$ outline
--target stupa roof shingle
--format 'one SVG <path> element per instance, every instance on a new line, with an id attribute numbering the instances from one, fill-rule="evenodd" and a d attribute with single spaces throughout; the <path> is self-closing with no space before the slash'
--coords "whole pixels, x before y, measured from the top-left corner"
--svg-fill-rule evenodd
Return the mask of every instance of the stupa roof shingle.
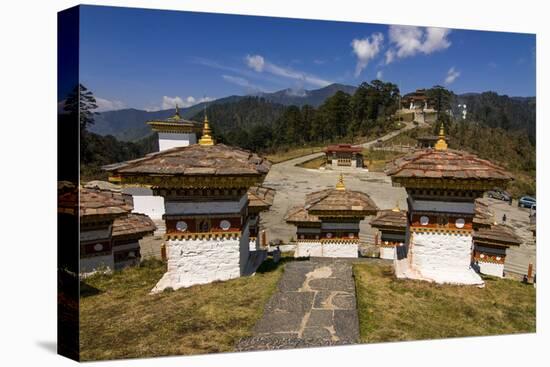
<path id="1" fill-rule="evenodd" d="M 465 179 L 488 180 L 499 180 L 508 181 L 512 179 L 511 175 L 501 167 L 486 160 L 479 158 L 475 155 L 467 152 L 449 149 L 447 150 L 423 149 L 402 157 L 397 158 L 386 165 L 386 173 L 394 179 L 407 178 L 446 179 L 452 179 L 461 180 Z"/>
<path id="2" fill-rule="evenodd" d="M 395 210 L 383 210 L 379 211 L 377 215 L 370 223 L 372 227 L 379 228 L 396 228 L 405 230 L 407 225 L 407 212 L 400 210 Z"/>
<path id="3" fill-rule="evenodd" d="M 492 244 L 494 245 L 511 246 L 519 246 L 522 242 L 520 238 L 515 234 L 513 229 L 504 225 L 494 224 L 489 227 L 481 228 L 474 231 L 473 236 L 474 241 Z"/>
<path id="4" fill-rule="evenodd" d="M 319 219 L 316 215 L 312 215 L 308 213 L 308 212 L 305 208 L 301 206 L 297 206 L 290 209 L 287 213 L 285 217 L 285 221 L 291 223 L 301 222 L 320 223 Z"/>
<path id="5" fill-rule="evenodd" d="M 131 196 L 117 192 L 106 190 L 82 188 L 71 190 L 66 190 L 58 196 L 58 212 L 76 215 L 77 213 L 81 217 L 98 216 L 102 215 L 111 216 L 123 215 L 129 213 L 133 208 L 133 200 Z"/>
<path id="6" fill-rule="evenodd" d="M 154 223 L 146 214 L 132 213 L 125 216 L 114 219 L 112 235 L 113 237 L 131 235 L 143 235 L 154 232 L 157 229 Z"/>
<path id="7" fill-rule="evenodd" d="M 174 148 L 149 154 L 142 158 L 106 166 L 102 168 L 115 174 L 132 175 L 191 176 L 258 176 L 267 174 L 272 164 L 267 160 L 250 151 L 221 144 L 210 146 L 205 146 L 197 144 L 187 146 Z"/>
<path id="8" fill-rule="evenodd" d="M 316 215 L 321 215 L 325 212 L 333 212 L 337 211 L 350 212 L 355 212 L 359 215 L 375 215 L 378 209 L 373 200 L 365 193 L 357 191 L 332 189 L 326 189 L 321 191 L 311 193 L 306 195 L 305 208 L 309 212 Z"/>
<path id="9" fill-rule="evenodd" d="M 249 207 L 264 207 L 268 208 L 273 204 L 274 198 L 276 192 L 274 189 L 259 185 L 251 187 L 248 191 Z"/>

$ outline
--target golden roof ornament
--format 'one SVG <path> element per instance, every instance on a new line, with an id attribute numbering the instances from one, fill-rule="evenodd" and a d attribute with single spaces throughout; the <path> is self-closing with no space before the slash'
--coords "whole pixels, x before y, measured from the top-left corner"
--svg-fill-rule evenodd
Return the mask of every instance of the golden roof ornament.
<path id="1" fill-rule="evenodd" d="M 391 210 L 394 212 L 400 212 L 400 209 L 398 200 L 396 200 L 396 206 Z"/>
<path id="2" fill-rule="evenodd" d="M 344 191 L 346 190 L 344 182 L 343 175 L 344 174 L 340 173 L 339 179 L 336 185 L 336 190 L 340 191 Z"/>
<path id="3" fill-rule="evenodd" d="M 436 143 L 434 147 L 436 151 L 446 151 L 448 147 L 445 136 L 444 125 L 442 121 L 440 128 L 439 134 L 439 138 Z"/>
<path id="4" fill-rule="evenodd" d="M 204 146 L 212 146 L 214 145 L 214 141 L 211 136 L 211 131 L 206 113 L 205 114 L 204 123 L 202 135 L 200 139 L 199 140 L 199 145 Z"/>

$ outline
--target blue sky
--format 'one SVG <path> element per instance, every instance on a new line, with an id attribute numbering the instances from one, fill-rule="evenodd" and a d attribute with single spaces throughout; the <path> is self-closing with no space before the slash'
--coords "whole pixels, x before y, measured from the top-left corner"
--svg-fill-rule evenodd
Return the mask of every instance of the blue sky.
<path id="1" fill-rule="evenodd" d="M 175 102 L 182 106 L 235 94 L 241 95 L 291 88 L 296 91 L 319 88 L 334 82 L 355 85 L 378 78 L 398 84 L 403 93 L 437 84 L 444 85 L 456 93 L 492 91 L 513 96 L 535 96 L 535 35 L 435 28 L 307 20 L 107 7 L 83 6 L 81 10 L 80 67 L 80 81 L 94 92 L 102 110 L 132 108 L 154 110 L 174 107 Z"/>

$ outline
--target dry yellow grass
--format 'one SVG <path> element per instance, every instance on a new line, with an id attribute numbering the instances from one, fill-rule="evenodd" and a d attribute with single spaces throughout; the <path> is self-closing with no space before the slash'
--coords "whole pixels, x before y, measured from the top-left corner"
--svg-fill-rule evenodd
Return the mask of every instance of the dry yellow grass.
<path id="1" fill-rule="evenodd" d="M 96 360 L 221 352 L 232 351 L 236 342 L 242 337 L 251 336 L 251 329 L 262 314 L 264 306 L 274 290 L 282 272 L 282 266 L 276 266 L 270 261 L 265 262 L 255 276 L 191 287 L 174 291 L 168 291 L 155 295 L 147 294 L 165 272 L 165 265 L 159 261 L 149 260 L 140 267 L 129 268 L 111 275 L 99 275 L 86 279 L 81 288 L 80 317 L 81 360 Z"/>
<path id="2" fill-rule="evenodd" d="M 306 148 L 302 148 L 290 149 L 286 151 L 283 151 L 267 155 L 266 158 L 273 163 L 278 163 L 304 156 L 315 153 L 321 152 L 325 147 L 308 147 Z"/>
<path id="3" fill-rule="evenodd" d="M 532 285 L 525 285 L 517 281 L 487 277 L 485 288 L 466 286 L 438 285 L 420 281 L 399 280 L 394 277 L 392 265 L 368 264 L 354 264 L 361 339 L 364 343 L 446 338 L 536 332 L 536 291 Z"/>
<path id="4" fill-rule="evenodd" d="M 326 158 L 323 154 L 323 156 L 309 160 L 300 164 L 298 164 L 299 167 L 313 169 L 318 169 L 326 164 Z"/>
<path id="5" fill-rule="evenodd" d="M 403 153 L 391 151 L 378 150 L 370 149 L 363 149 L 363 159 L 365 164 L 371 172 L 383 172 L 387 163 L 392 160 L 404 154 Z"/>

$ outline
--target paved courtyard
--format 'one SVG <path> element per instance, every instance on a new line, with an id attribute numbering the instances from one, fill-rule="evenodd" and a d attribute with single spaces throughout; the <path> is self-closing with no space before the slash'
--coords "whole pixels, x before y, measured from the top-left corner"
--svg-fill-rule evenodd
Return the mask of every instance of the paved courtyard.
<path id="1" fill-rule="evenodd" d="M 314 259 L 316 260 L 294 261 L 286 264 L 284 273 L 278 285 L 278 289 L 267 303 L 262 317 L 255 326 L 252 337 L 241 340 L 237 346 L 238 350 L 276 349 L 357 343 L 359 339 L 359 327 L 356 306 L 355 288 L 350 260 L 324 259 Z"/>

